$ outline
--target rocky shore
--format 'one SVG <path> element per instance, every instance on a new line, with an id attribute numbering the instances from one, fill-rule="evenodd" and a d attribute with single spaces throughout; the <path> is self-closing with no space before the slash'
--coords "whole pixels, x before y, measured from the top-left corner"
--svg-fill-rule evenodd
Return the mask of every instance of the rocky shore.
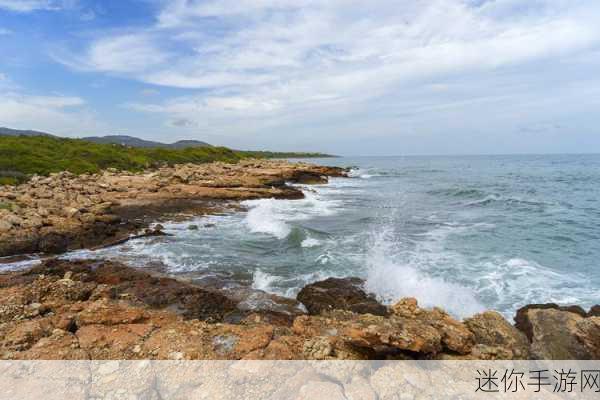
<path id="1" fill-rule="evenodd" d="M 223 290 L 102 260 L 65 260 L 50 258 L 51 254 L 79 248 L 112 245 L 127 240 L 134 235 L 161 235 L 161 229 L 148 229 L 154 222 L 235 208 L 239 200 L 262 198 L 303 198 L 302 192 L 286 183 L 326 183 L 328 176 L 347 176 L 344 169 L 285 162 L 252 160 L 233 164 L 180 165 L 136 174 L 109 171 L 96 175 L 55 174 L 48 177 L 36 177 L 17 187 L 0 186 L 0 256 L 17 256 L 29 253 L 47 253 L 47 260 L 28 270 L 0 274 L 0 359 L 308 359 L 312 360 L 415 359 L 462 360 L 529 359 L 600 359 L 600 305 L 587 311 L 577 306 L 564 307 L 553 304 L 532 304 L 518 310 L 514 324 L 491 310 L 460 321 L 439 308 L 423 309 L 414 298 L 405 298 L 390 306 L 380 304 L 374 296 L 365 292 L 361 278 L 332 278 L 305 286 L 293 300 L 250 289 Z"/>
<path id="2" fill-rule="evenodd" d="M 496 312 L 483 312 L 459 322 L 439 308 L 421 309 L 414 298 L 406 298 L 389 307 L 379 304 L 374 297 L 365 292 L 358 278 L 330 279 L 309 285 L 300 292 L 298 299 L 308 308 L 308 314 L 302 311 L 293 300 L 262 294 L 270 300 L 250 310 L 228 293 L 204 288 L 185 281 L 151 274 L 113 262 L 97 260 L 69 261 L 52 259 L 26 271 L 0 274 L 0 359 L 302 359 L 325 360 L 348 359 L 432 359 L 455 360 L 534 359 L 600 359 L 600 318 L 597 306 L 587 312 L 578 307 L 561 307 L 550 304 L 526 306 L 518 311 L 514 326 Z"/>
<path id="3" fill-rule="evenodd" d="M 345 169 L 282 161 L 248 160 L 234 164 L 220 163 L 179 165 L 138 173 L 131 173 L 108 170 L 101 174 L 77 176 L 67 172 L 53 174 L 47 177 L 36 176 L 26 183 L 18 186 L 0 186 L 0 257 L 32 253 L 61 253 L 69 250 L 107 245 L 126 240 L 131 234 L 142 234 L 151 222 L 187 213 L 197 215 L 215 212 L 234 205 L 236 201 L 261 198 L 297 199 L 303 197 L 302 191 L 286 183 L 327 183 L 327 176 L 346 176 Z"/>

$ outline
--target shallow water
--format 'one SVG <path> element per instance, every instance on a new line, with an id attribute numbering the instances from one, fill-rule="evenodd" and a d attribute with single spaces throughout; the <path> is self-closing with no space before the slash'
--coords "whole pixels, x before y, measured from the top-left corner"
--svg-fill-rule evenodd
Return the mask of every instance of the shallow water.
<path id="1" fill-rule="evenodd" d="M 185 223 L 163 224 L 172 237 L 140 239 L 111 249 L 75 252 L 66 257 L 104 257 L 118 259 L 136 266 L 163 264 L 172 274 L 190 274 L 200 280 L 211 279 L 230 286 L 244 285 L 292 297 L 305 284 L 331 276 L 360 276 L 367 279 L 367 286 L 388 303 L 405 296 L 417 297 L 422 305 L 443 307 L 459 317 L 485 309 L 495 309 L 510 317 L 521 305 L 539 302 L 575 303 L 587 306 L 600 302 L 600 275 L 597 271 L 600 252 L 600 156 L 552 156 L 387 157 L 310 160 L 314 163 L 355 167 L 350 178 L 333 178 L 328 185 L 304 187 L 306 198 L 302 200 L 258 200 L 243 202 L 248 212 L 204 217 Z M 190 224 L 199 224 L 199 230 L 188 230 Z"/>

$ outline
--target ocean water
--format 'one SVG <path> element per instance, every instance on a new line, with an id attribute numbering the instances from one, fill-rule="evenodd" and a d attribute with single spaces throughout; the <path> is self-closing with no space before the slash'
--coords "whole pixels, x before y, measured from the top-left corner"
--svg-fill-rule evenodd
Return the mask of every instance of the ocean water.
<path id="1" fill-rule="evenodd" d="M 600 302 L 600 155 L 548 155 L 544 156 L 367 157 L 309 160 L 313 163 L 353 167 L 350 178 L 333 178 L 328 185 L 303 186 L 306 198 L 302 200 L 255 200 L 242 203 L 248 211 L 215 216 L 199 217 L 189 222 L 163 224 L 172 237 L 140 239 L 111 249 L 73 252 L 65 257 L 101 257 L 117 259 L 138 267 L 162 265 L 171 274 L 184 274 L 201 282 L 215 282 L 227 286 L 246 286 L 292 297 L 306 284 L 332 276 L 357 276 L 365 278 L 367 287 L 388 304 L 407 296 L 416 297 L 423 306 L 441 306 L 460 318 L 487 309 L 494 309 L 512 318 L 516 309 L 528 303 L 551 302 L 589 306 Z M 188 230 L 190 224 L 198 224 L 199 230 Z"/>

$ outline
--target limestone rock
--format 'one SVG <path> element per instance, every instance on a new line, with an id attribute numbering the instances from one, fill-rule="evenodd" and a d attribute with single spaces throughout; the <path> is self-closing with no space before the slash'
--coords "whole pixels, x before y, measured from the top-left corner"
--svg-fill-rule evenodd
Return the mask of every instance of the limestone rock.
<path id="1" fill-rule="evenodd" d="M 526 336 L 509 323 L 498 312 L 488 311 L 474 316 L 465 320 L 464 323 L 473 334 L 476 343 L 474 351 L 477 359 L 528 359 L 529 355 L 529 343 Z"/>

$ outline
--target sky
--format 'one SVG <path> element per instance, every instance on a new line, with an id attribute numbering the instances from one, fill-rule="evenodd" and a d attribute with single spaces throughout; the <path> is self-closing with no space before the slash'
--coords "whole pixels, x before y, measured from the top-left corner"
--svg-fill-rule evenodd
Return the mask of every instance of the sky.
<path id="1" fill-rule="evenodd" d="M 70 137 L 122 134 L 167 142 L 183 139 L 195 139 L 235 148 L 254 149 L 320 151 L 344 155 L 562 153 L 600 152 L 600 0 L 391 0 L 387 1 L 319 0 L 0 0 L 0 126 L 39 130 Z"/>

